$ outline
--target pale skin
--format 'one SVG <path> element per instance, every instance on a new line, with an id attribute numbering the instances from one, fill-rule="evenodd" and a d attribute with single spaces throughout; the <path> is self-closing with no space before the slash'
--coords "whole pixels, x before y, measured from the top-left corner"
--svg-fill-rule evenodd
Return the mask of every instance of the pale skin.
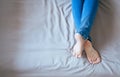
<path id="1" fill-rule="evenodd" d="M 101 59 L 99 54 L 98 51 L 93 48 L 92 43 L 88 40 L 84 40 L 82 36 L 80 34 L 76 33 L 75 35 L 76 43 L 73 48 L 73 52 L 72 52 L 75 57 L 80 58 L 82 55 L 83 50 L 85 50 L 86 55 L 88 60 L 91 64 L 95 64 L 100 63 Z"/>

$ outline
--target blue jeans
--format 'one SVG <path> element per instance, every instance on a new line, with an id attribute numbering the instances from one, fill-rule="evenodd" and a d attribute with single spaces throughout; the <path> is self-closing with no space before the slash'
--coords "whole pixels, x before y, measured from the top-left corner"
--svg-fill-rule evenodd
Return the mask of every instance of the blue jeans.
<path id="1" fill-rule="evenodd" d="M 75 29 L 76 33 L 78 33 L 86 40 L 90 40 L 91 41 L 90 33 L 93 23 L 94 20 L 96 15 L 99 3 L 99 0 L 72 0 L 72 11 L 75 25 Z"/>

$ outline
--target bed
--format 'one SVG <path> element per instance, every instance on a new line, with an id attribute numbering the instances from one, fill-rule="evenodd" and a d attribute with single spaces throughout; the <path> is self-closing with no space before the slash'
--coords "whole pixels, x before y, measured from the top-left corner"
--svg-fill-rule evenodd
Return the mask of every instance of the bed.
<path id="1" fill-rule="evenodd" d="M 84 52 L 82 58 L 76 58 L 72 56 L 71 51 L 75 43 L 74 36 L 75 31 L 73 17 L 72 18 L 71 5 L 71 0 L 0 0 L 0 77 L 114 77 L 120 77 L 120 20 L 120 11 L 119 6 L 120 8 L 120 4 L 119 0 L 100 0 L 97 15 L 95 19 L 94 25 L 92 28 L 91 34 L 93 42 L 94 47 L 98 50 L 101 55 L 102 59 L 102 62 L 98 64 L 90 64 L 86 58 L 85 54 Z"/>

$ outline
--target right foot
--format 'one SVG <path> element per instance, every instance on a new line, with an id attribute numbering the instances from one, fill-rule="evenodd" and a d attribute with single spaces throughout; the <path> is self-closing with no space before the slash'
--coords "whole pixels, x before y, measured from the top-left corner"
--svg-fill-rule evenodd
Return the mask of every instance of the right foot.
<path id="1" fill-rule="evenodd" d="M 80 34 L 76 33 L 75 35 L 76 43 L 73 48 L 73 53 L 72 51 L 73 55 L 73 56 L 77 57 L 81 57 L 82 56 L 83 48 L 84 50 L 84 45 L 85 41 Z"/>
<path id="2" fill-rule="evenodd" d="M 87 39 L 84 45 L 84 47 L 86 54 L 87 57 L 89 62 L 93 64 L 96 64 L 100 62 L 101 60 L 100 56 L 98 52 L 99 51 L 97 51 L 93 48 L 92 43 L 88 40 Z"/>

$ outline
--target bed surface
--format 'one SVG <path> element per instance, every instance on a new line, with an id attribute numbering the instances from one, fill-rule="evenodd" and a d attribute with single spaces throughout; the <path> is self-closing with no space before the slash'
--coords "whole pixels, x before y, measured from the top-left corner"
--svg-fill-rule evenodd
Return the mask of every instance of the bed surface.
<path id="1" fill-rule="evenodd" d="M 92 38 L 94 46 L 99 52 L 100 53 L 102 58 L 102 62 L 94 65 L 89 63 L 86 58 L 85 54 L 83 54 L 83 57 L 79 59 L 76 58 L 71 55 L 71 51 L 73 46 L 75 42 L 74 38 L 74 24 L 71 9 L 71 0 L 0 0 L 0 77 L 45 77 L 43 76 L 54 77 L 52 76 L 59 77 L 57 76 L 63 77 L 67 76 L 72 77 L 78 76 L 79 77 L 99 77 L 103 76 L 110 77 L 114 76 L 115 77 L 120 76 L 120 7 L 120 1 L 118 0 L 100 0 L 98 12 L 91 33 Z"/>

